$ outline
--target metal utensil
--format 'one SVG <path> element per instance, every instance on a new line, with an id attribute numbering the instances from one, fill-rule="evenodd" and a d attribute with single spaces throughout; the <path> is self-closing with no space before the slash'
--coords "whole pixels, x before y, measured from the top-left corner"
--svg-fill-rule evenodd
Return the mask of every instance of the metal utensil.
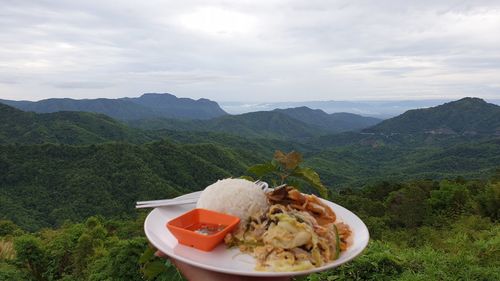
<path id="1" fill-rule="evenodd" d="M 189 204 L 196 203 L 201 195 L 201 191 L 181 196 L 171 199 L 152 200 L 146 201 L 140 201 L 136 202 L 136 208 L 151 208 L 167 206 L 171 206 Z M 266 182 L 258 180 L 253 182 L 260 187 L 264 192 L 271 190 Z"/>

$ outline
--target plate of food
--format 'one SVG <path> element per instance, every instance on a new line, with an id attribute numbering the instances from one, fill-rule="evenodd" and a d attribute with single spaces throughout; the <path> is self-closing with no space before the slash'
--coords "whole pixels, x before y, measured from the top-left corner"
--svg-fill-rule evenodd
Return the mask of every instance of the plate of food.
<path id="1" fill-rule="evenodd" d="M 369 242 L 369 233 L 365 224 L 353 213 L 339 205 L 310 194 L 305 194 L 290 186 L 285 186 L 265 191 L 256 183 L 242 179 L 223 179 L 209 186 L 201 192 L 183 195 L 178 199 L 199 197 L 196 203 L 155 208 L 148 215 L 144 224 L 145 233 L 152 245 L 167 255 L 191 265 L 213 271 L 237 275 L 269 277 L 303 275 L 334 268 L 351 260 L 360 254 Z"/>

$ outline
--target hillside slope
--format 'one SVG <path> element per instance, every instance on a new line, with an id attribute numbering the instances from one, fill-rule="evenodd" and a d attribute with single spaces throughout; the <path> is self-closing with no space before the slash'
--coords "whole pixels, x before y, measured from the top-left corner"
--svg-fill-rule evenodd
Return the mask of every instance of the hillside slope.
<path id="1" fill-rule="evenodd" d="M 19 143 L 28 144 L 51 143 L 78 144 L 87 144 L 114 141 L 142 142 L 150 140 L 147 136 L 140 132 L 116 121 L 104 115 L 84 112 L 60 112 L 40 114 L 31 112 L 25 112 L 0 103 L 0 143 Z"/>
<path id="2" fill-rule="evenodd" d="M 166 198 L 201 189 L 218 179 L 242 175 L 249 164 L 248 160 L 232 150 L 215 145 L 179 145 L 164 141 L 139 146 L 121 143 L 103 144 L 84 146 L 55 145 L 51 144 L 22 146 L 14 145 L 0 145 L 0 220 L 9 218 L 25 229 L 33 230 L 42 227 L 59 225 L 65 220 L 79 221 L 89 216 L 98 214 L 108 217 L 131 217 L 137 214 L 133 206 L 136 201 Z"/>
<path id="3" fill-rule="evenodd" d="M 156 130 L 163 129 L 183 131 L 214 132 L 221 132 L 251 138 L 260 138 L 265 137 L 279 139 L 288 139 L 301 140 L 328 133 L 319 127 L 302 122 L 277 111 L 262 111 L 260 112 L 255 112 L 238 115 L 228 115 L 207 120 L 186 120 L 164 119 L 152 119 L 136 120 L 128 122 L 131 126 L 149 130 Z"/>
<path id="4" fill-rule="evenodd" d="M 348 186 L 352 188 L 357 188 L 367 183 L 372 182 L 390 180 L 425 179 L 434 179 L 453 178 L 459 176 L 467 178 L 486 178 L 494 173 L 500 166 L 500 138 L 482 139 L 440 139 L 427 144 L 426 139 L 421 140 L 374 138 L 368 138 L 356 139 L 351 135 L 349 142 L 330 145 L 317 152 L 309 153 L 306 163 L 317 170 L 324 181 L 334 186 Z"/>
<path id="5" fill-rule="evenodd" d="M 173 95 L 165 93 L 164 94 L 148 93 L 136 98 L 123 98 L 119 100 L 130 101 L 136 104 L 147 108 L 156 116 L 166 118 L 191 119 L 208 119 L 223 116 L 227 114 L 216 102 L 203 98 L 196 100 L 188 98 L 178 98 Z"/>
<path id="6" fill-rule="evenodd" d="M 477 98 L 464 98 L 459 100 L 443 104 L 439 106 L 423 109 L 410 110 L 396 117 L 384 121 L 379 124 L 364 130 L 364 132 L 389 134 L 394 133 L 419 133 L 446 134 L 450 135 L 455 134 L 469 135 L 480 134 L 500 134 L 500 106 L 488 103 L 481 99 Z"/>
<path id="7" fill-rule="evenodd" d="M 350 113 L 343 113 L 345 112 L 328 114 L 320 109 L 312 109 L 305 106 L 301 107 L 282 109 L 276 109 L 275 111 L 283 113 L 293 118 L 310 125 L 316 126 L 330 133 L 336 133 L 348 131 L 352 131 L 366 128 L 374 125 L 378 123 L 382 120 L 376 118 L 368 117 Z"/>

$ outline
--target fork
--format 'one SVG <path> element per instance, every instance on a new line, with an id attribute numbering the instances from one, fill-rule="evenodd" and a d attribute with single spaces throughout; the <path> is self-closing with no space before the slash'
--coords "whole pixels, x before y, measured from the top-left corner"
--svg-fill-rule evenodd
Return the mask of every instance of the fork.
<path id="1" fill-rule="evenodd" d="M 181 205 L 188 204 L 196 203 L 198 200 L 201 193 L 201 191 L 200 191 L 188 194 L 171 199 L 154 200 L 146 201 L 140 201 L 136 202 L 136 208 L 151 208 L 165 206 Z"/>
<path id="2" fill-rule="evenodd" d="M 167 206 L 183 205 L 188 204 L 196 203 L 200 197 L 201 191 L 188 194 L 171 199 L 154 200 L 146 201 L 140 201 L 136 202 L 136 209 L 143 208 L 151 208 Z M 258 180 L 253 183 L 258 185 L 264 192 L 270 191 L 268 184 L 263 181 Z"/>

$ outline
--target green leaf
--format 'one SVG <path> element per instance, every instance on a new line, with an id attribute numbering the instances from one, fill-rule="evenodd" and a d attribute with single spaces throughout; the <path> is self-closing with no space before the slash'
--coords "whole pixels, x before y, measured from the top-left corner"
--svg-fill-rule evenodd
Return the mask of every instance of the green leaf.
<path id="1" fill-rule="evenodd" d="M 293 278 L 293 281 L 306 281 L 308 280 L 308 276 L 307 275 L 305 276 L 297 276 Z"/>
<path id="2" fill-rule="evenodd" d="M 313 169 L 304 167 L 300 167 L 296 169 L 295 169 L 293 174 L 291 175 L 299 177 L 307 181 L 312 184 L 318 185 L 322 185 L 321 181 L 319 176 Z"/>
<path id="3" fill-rule="evenodd" d="M 272 159 L 270 163 L 275 167 L 276 171 L 280 171 L 281 170 L 281 166 L 280 162 L 275 159 Z"/>
<path id="4" fill-rule="evenodd" d="M 299 190 L 303 191 L 303 180 L 301 185 L 301 182 L 297 177 L 295 178 L 288 178 L 287 181 L 286 180 L 288 186 L 292 186 Z"/>
<path id="5" fill-rule="evenodd" d="M 271 173 L 277 171 L 277 167 L 275 166 L 271 163 L 267 163 L 263 164 L 258 164 L 251 167 L 246 170 L 250 173 L 254 174 L 258 177 L 261 178 L 266 175 Z"/>
<path id="6" fill-rule="evenodd" d="M 148 247 L 145 251 L 140 257 L 139 259 L 139 263 L 143 264 L 150 260 L 154 257 L 155 249 L 151 247 Z"/>
<path id="7" fill-rule="evenodd" d="M 160 274 L 167 271 L 167 267 L 165 266 L 164 262 L 163 262 L 159 260 L 146 264 L 145 267 L 143 269 L 144 276 L 148 279 L 152 279 L 159 275 Z"/>
<path id="8" fill-rule="evenodd" d="M 178 269 L 169 261 L 171 260 L 167 260 L 165 264 L 165 266 L 166 270 L 164 275 L 168 276 L 168 281 L 187 281 L 182 275 Z"/>
<path id="9" fill-rule="evenodd" d="M 328 199 L 328 191 L 324 185 L 322 183 L 319 176 L 313 169 L 309 168 L 305 168 L 297 167 L 291 175 L 300 178 L 304 180 L 314 187 L 319 193 L 322 198 Z"/>
<path id="10" fill-rule="evenodd" d="M 241 176 L 238 178 L 248 180 L 248 181 L 252 181 L 252 182 L 256 180 L 252 177 L 250 176 Z"/>

